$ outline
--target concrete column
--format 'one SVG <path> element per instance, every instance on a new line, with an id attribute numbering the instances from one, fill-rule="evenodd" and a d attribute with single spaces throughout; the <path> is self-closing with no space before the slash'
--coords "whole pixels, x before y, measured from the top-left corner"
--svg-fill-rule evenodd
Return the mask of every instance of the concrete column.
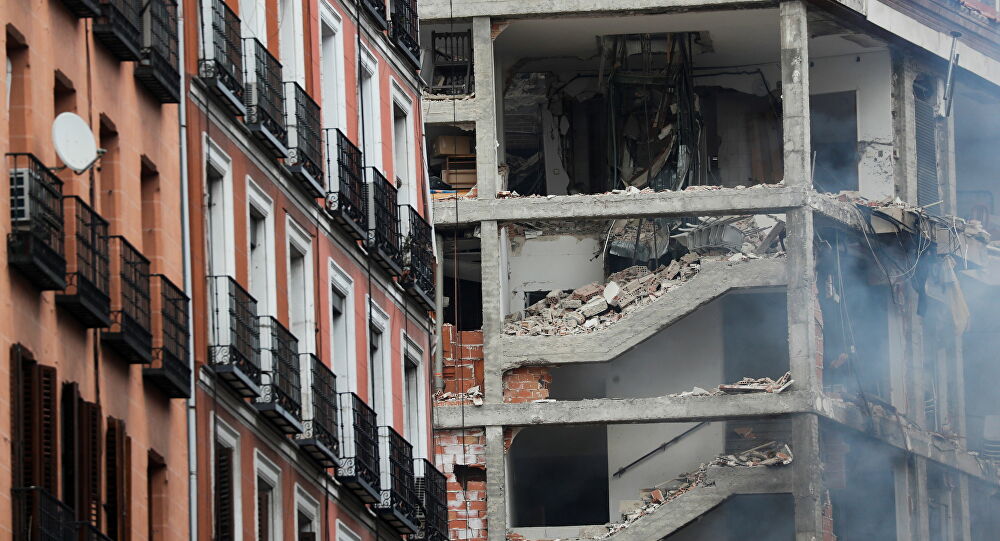
<path id="1" fill-rule="evenodd" d="M 476 166 L 478 186 L 478 197 L 482 199 L 494 199 L 498 190 L 496 102 L 493 43 L 490 17 L 475 17 L 472 21 L 472 33 L 475 89 L 474 112 L 476 131 Z"/>
<path id="2" fill-rule="evenodd" d="M 507 279 L 501 265 L 500 254 L 501 250 L 498 223 L 494 221 L 483 221 L 480 226 L 482 295 L 483 321 L 482 325 L 484 353 L 484 402 L 489 403 L 502 403 L 502 344 L 501 340 L 503 319 L 502 314 L 502 296 L 501 280 Z"/>
<path id="3" fill-rule="evenodd" d="M 913 455 L 913 465 L 915 485 L 915 489 L 911 492 L 910 496 L 915 513 L 916 526 L 917 528 L 915 534 L 912 539 L 915 541 L 926 541 L 930 539 L 929 528 L 928 490 L 927 481 L 927 459 Z"/>
<path id="4" fill-rule="evenodd" d="M 506 497 L 506 471 L 504 441 L 504 428 L 500 426 L 489 426 L 485 427 L 486 443 L 487 502 L 487 519 L 488 541 L 506 541 L 507 516 Z"/>
<path id="5" fill-rule="evenodd" d="M 809 104 L 809 68 L 807 14 L 806 3 L 802 0 L 783 0 L 780 5 L 780 30 L 784 163 L 784 184 L 791 186 L 812 186 Z"/>
<path id="6" fill-rule="evenodd" d="M 820 541 L 824 540 L 823 529 L 823 490 L 819 435 L 819 417 L 814 414 L 799 414 L 793 417 L 793 450 L 795 457 L 793 464 L 794 479 L 792 489 L 794 502 L 795 534 L 795 541 Z"/>

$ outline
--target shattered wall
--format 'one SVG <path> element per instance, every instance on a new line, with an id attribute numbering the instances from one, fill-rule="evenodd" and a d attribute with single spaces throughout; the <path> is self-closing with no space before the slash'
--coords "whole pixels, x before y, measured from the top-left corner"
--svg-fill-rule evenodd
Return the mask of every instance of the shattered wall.
<path id="1" fill-rule="evenodd" d="M 525 309 L 526 293 L 538 291 L 548 292 L 559 289 L 572 289 L 591 282 L 604 282 L 603 256 L 596 256 L 601 253 L 603 239 L 598 235 L 572 234 L 540 236 L 537 230 L 521 230 L 519 235 L 511 235 L 508 267 L 509 285 L 509 313 Z"/>
<path id="2" fill-rule="evenodd" d="M 452 325 L 443 325 L 440 341 L 442 347 L 444 392 L 435 394 L 435 405 L 447 405 L 472 404 L 474 398 L 482 396 L 484 380 L 483 331 L 456 331 Z"/>
<path id="3" fill-rule="evenodd" d="M 461 430 L 436 430 L 434 434 L 434 444 L 437 468 L 445 474 L 446 481 L 449 534 L 450 540 L 477 541 L 485 541 L 487 537 L 485 459 L 485 431 L 481 428 L 470 428 Z"/>

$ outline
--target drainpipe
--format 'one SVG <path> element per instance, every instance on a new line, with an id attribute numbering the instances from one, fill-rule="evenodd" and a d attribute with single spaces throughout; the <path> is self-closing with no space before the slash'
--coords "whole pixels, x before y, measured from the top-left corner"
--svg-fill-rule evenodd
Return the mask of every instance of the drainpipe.
<path id="1" fill-rule="evenodd" d="M 434 359 L 435 391 L 444 391 L 443 364 L 443 346 L 441 342 L 443 334 L 444 290 L 444 246 L 443 237 L 435 233 L 435 251 L 436 259 L 435 286 L 435 336 Z"/>
<path id="2" fill-rule="evenodd" d="M 198 539 L 196 417 L 196 384 L 197 376 L 194 350 L 193 291 L 191 255 L 191 241 L 189 207 L 189 184 L 187 154 L 187 121 L 186 108 L 188 97 L 185 77 L 186 71 L 186 41 L 184 33 L 184 0 L 179 0 L 177 4 L 177 16 L 178 54 L 180 99 L 178 104 L 181 200 L 180 210 L 181 214 L 182 241 L 183 283 L 185 294 L 191 299 L 188 311 L 188 341 L 187 345 L 190 371 L 190 396 L 187 401 L 187 419 L 189 494 L 189 540 L 194 541 Z"/>

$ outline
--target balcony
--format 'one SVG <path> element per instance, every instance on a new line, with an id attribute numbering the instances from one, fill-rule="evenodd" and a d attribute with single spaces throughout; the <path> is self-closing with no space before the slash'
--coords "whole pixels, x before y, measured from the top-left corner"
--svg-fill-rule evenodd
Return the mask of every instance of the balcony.
<path id="1" fill-rule="evenodd" d="M 95 40 L 101 43 L 120 61 L 135 61 L 140 60 L 140 50 L 142 46 L 141 23 L 142 25 L 143 0 L 101 0 L 101 14 L 94 22 L 93 29 Z"/>
<path id="2" fill-rule="evenodd" d="M 13 539 L 20 541 L 70 541 L 77 537 L 77 529 L 75 515 L 72 509 L 43 488 L 36 487 L 14 488 L 12 492 L 14 509 L 13 526 L 14 530 Z"/>
<path id="3" fill-rule="evenodd" d="M 448 528 L 448 518 L 446 494 L 446 477 L 436 469 L 433 464 L 424 459 L 416 459 L 414 463 L 415 485 L 416 496 L 419 503 L 418 514 L 419 527 L 416 533 L 410 541 L 447 541 L 449 537 Z"/>
<path id="4" fill-rule="evenodd" d="M 276 58 L 268 51 L 266 46 L 253 37 L 243 40 L 245 64 L 244 77 L 246 88 L 244 95 L 244 103 L 246 110 L 245 122 L 254 136 L 264 144 L 273 158 L 283 159 L 288 157 L 288 145 L 284 111 L 284 90 L 281 78 L 282 67 Z"/>
<path id="5" fill-rule="evenodd" d="M 64 256 L 63 237 L 64 224 L 62 202 L 62 182 L 32 154 L 8 154 L 10 183 L 11 231 L 8 236 L 8 259 L 11 265 L 18 270 L 40 290 L 63 290 L 65 286 L 66 261 Z"/>
<path id="6" fill-rule="evenodd" d="M 79 522 L 77 525 L 77 530 L 76 541 L 113 541 L 110 537 L 101 532 L 99 529 L 89 522 Z"/>
<path id="7" fill-rule="evenodd" d="M 432 32 L 432 58 L 433 68 L 430 91 L 432 94 L 449 95 L 470 95 L 474 89 L 472 41 L 472 34 L 469 30 L 462 32 Z"/>
<path id="8" fill-rule="evenodd" d="M 153 361 L 151 365 L 143 368 L 143 376 L 145 380 L 161 389 L 165 395 L 171 398 L 189 398 L 191 391 L 191 374 L 188 344 L 190 333 L 189 326 L 189 298 L 164 275 L 154 275 L 153 286 Z"/>
<path id="9" fill-rule="evenodd" d="M 215 373 L 239 394 L 245 397 L 254 398 L 260 395 L 261 374 L 260 341 L 256 300 L 232 278 L 228 276 L 209 276 L 209 295 L 210 315 L 212 323 L 210 337 L 210 363 Z"/>
<path id="10" fill-rule="evenodd" d="M 62 0 L 62 4 L 75 16 L 78 18 L 95 18 L 100 16 L 101 12 L 100 3 L 96 0 Z"/>
<path id="11" fill-rule="evenodd" d="M 390 426 L 379 426 L 379 443 L 381 482 L 381 502 L 373 509 L 403 535 L 408 535 L 418 531 L 417 504 L 413 467 L 412 446 Z"/>
<path id="12" fill-rule="evenodd" d="M 391 22 L 390 35 L 396 45 L 400 48 L 416 69 L 420 68 L 420 51 L 417 10 L 417 0 L 391 0 Z"/>
<path id="13" fill-rule="evenodd" d="M 259 320 L 261 343 L 262 379 L 261 393 L 254 403 L 254 407 L 286 434 L 296 434 L 302 432 L 301 413 L 301 394 L 298 341 L 278 320 L 270 316 L 260 316 Z"/>
<path id="14" fill-rule="evenodd" d="M 175 0 L 149 0 L 142 17 L 142 44 L 139 62 L 135 68 L 134 75 L 147 90 L 161 103 L 178 103 L 180 95 L 178 65 L 177 6 Z"/>
<path id="15" fill-rule="evenodd" d="M 339 465 L 340 444 L 338 437 L 336 381 L 333 372 L 314 355 L 306 353 L 301 355 L 302 366 L 308 367 L 311 375 L 310 398 L 304 410 L 303 432 L 296 437 L 297 444 L 324 468 L 336 467 Z"/>
<path id="16" fill-rule="evenodd" d="M 66 248 L 67 263 L 66 286 L 64 291 L 56 295 L 56 304 L 73 314 L 86 328 L 105 328 L 110 326 L 109 267 L 108 223 L 81 199 L 75 196 L 63 197 L 63 214 L 71 218 L 66 224 L 66 238 L 70 241 Z"/>
<path id="17" fill-rule="evenodd" d="M 369 218 L 368 245 L 369 252 L 382 268 L 393 276 L 400 276 L 402 272 L 402 259 L 401 240 L 399 228 L 399 210 L 397 202 L 398 195 L 397 188 L 393 185 L 376 169 L 372 167 L 367 169 L 369 176 L 368 190 L 370 194 L 369 204 L 371 209 Z"/>
<path id="18" fill-rule="evenodd" d="M 240 24 L 240 20 L 223 0 L 205 0 L 202 4 L 202 13 L 204 44 L 199 62 L 199 77 L 208 88 L 219 97 L 223 105 L 235 116 L 242 116 L 247 113 L 243 102 L 244 96 L 243 55 Z"/>
<path id="19" fill-rule="evenodd" d="M 341 464 L 336 470 L 336 478 L 366 504 L 375 504 L 381 502 L 381 495 L 379 475 L 379 448 L 377 434 L 376 414 L 356 393 L 339 393 L 339 418 L 341 449 Z"/>
<path id="20" fill-rule="evenodd" d="M 322 138 L 320 126 L 321 111 L 319 107 L 298 83 L 285 82 L 286 95 L 290 98 L 286 101 L 286 122 L 288 130 L 288 158 L 286 165 L 289 171 L 300 181 L 302 186 L 311 197 L 320 198 L 325 196 L 326 190 L 322 167 Z"/>
<path id="21" fill-rule="evenodd" d="M 431 240 L 432 231 L 430 226 L 412 206 L 406 206 L 409 228 L 404 245 L 404 272 L 401 282 L 408 292 L 427 310 L 434 310 L 435 287 L 434 280 L 434 261 L 433 246 Z"/>
<path id="22" fill-rule="evenodd" d="M 379 29 L 384 30 L 388 29 L 388 23 L 386 9 L 385 0 L 360 0 L 360 5 L 361 3 L 365 10 L 371 17 Z"/>
<path id="23" fill-rule="evenodd" d="M 357 240 L 367 239 L 368 222 L 367 191 L 363 176 L 362 153 L 339 128 L 325 130 L 328 157 L 327 172 L 331 176 L 329 184 L 332 191 L 327 194 L 326 207 L 334 219 L 344 227 L 349 235 Z M 328 162 L 332 155 L 337 155 L 337 163 L 335 168 Z M 336 144 L 336 153 L 329 152 L 331 144 Z"/>
<path id="24" fill-rule="evenodd" d="M 122 236 L 113 236 L 111 246 L 111 296 L 112 300 L 111 327 L 102 333 L 102 340 L 114 349 L 130 363 L 147 364 L 152 361 L 152 345 L 150 299 L 150 262 Z"/>

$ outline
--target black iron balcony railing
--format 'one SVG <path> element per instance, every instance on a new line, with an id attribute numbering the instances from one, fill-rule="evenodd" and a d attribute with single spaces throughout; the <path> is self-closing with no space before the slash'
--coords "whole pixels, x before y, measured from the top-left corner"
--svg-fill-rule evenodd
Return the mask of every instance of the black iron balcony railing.
<path id="1" fill-rule="evenodd" d="M 62 4 L 75 16 L 79 18 L 95 18 L 99 16 L 101 12 L 100 2 L 97 0 L 62 0 Z"/>
<path id="2" fill-rule="evenodd" d="M 427 221 L 411 206 L 406 206 L 408 223 L 409 227 L 404 244 L 404 271 L 402 282 L 407 291 L 426 309 L 430 310 L 434 308 L 435 287 L 434 282 L 434 256 L 431 236 L 433 231 Z"/>
<path id="3" fill-rule="evenodd" d="M 392 39 L 412 63 L 414 67 L 419 68 L 420 64 L 420 51 L 417 6 L 416 0 L 391 0 L 391 27 L 390 31 Z"/>
<path id="4" fill-rule="evenodd" d="M 180 94 L 179 86 L 178 61 L 177 9 L 176 0 L 147 0 L 146 8 L 142 15 L 142 43 L 139 62 L 136 66 L 134 76 L 162 103 L 178 103 Z"/>
<path id="5" fill-rule="evenodd" d="M 291 332 L 272 316 L 260 316 L 259 320 L 261 341 L 262 379 L 261 395 L 254 402 L 255 407 L 284 433 L 295 434 L 302 432 L 301 411 L 301 392 L 298 341 Z"/>
<path id="6" fill-rule="evenodd" d="M 190 358 L 188 350 L 188 343 L 190 332 L 188 325 L 189 309 L 189 300 L 182 290 L 172 283 L 165 275 L 154 275 L 153 286 L 153 333 L 154 337 L 153 361 L 151 365 L 143 368 L 144 379 L 160 388 L 169 398 L 189 398 L 191 390 L 190 374 Z"/>
<path id="7" fill-rule="evenodd" d="M 339 465 L 340 444 L 338 430 L 336 380 L 334 373 L 313 354 L 307 353 L 301 355 L 302 366 L 310 371 L 311 379 L 309 398 L 303 410 L 303 432 L 295 438 L 298 444 L 323 467 L 335 467 Z"/>
<path id="8" fill-rule="evenodd" d="M 122 236 L 113 236 L 111 244 L 111 297 L 112 301 L 111 324 L 110 328 L 102 334 L 102 340 L 107 343 L 131 363 L 148 364 L 152 359 L 152 348 L 150 286 L 150 262 Z"/>
<path id="9" fill-rule="evenodd" d="M 430 86 L 430 92 L 434 94 L 453 95 L 467 95 L 472 93 L 474 89 L 472 39 L 471 30 L 460 32 L 432 32 L 431 36 L 433 67 Z"/>
<path id="10" fill-rule="evenodd" d="M 77 534 L 73 541 L 113 541 L 110 537 L 101 532 L 96 526 L 88 522 L 79 522 L 77 525 Z"/>
<path id="11" fill-rule="evenodd" d="M 383 30 L 388 29 L 388 21 L 385 0 L 360 0 L 360 2 L 379 28 Z"/>
<path id="12" fill-rule="evenodd" d="M 66 261 L 64 255 L 62 191 L 62 182 L 32 154 L 8 154 L 10 185 L 11 231 L 8 236 L 8 259 L 11 265 L 17 269 L 38 288 L 44 290 L 61 290 L 65 288 Z"/>
<path id="13" fill-rule="evenodd" d="M 260 341 L 257 311 L 257 301 L 230 276 L 209 276 L 209 298 L 212 327 L 210 338 L 210 362 L 213 370 L 235 390 L 244 397 L 257 397 L 260 392 L 261 376 Z"/>
<path id="14" fill-rule="evenodd" d="M 14 488 L 12 492 L 14 508 L 13 513 L 14 539 L 20 541 L 77 541 L 77 529 L 75 515 L 72 509 L 41 487 L 28 487 L 26 488 Z"/>
<path id="15" fill-rule="evenodd" d="M 329 176 L 329 187 L 330 191 L 327 195 L 327 209 L 336 221 L 345 227 L 349 235 L 358 240 L 367 239 L 368 221 L 367 192 L 363 176 L 362 151 L 352 143 L 345 134 L 338 129 L 326 129 L 327 159 L 327 172 Z M 334 155 L 337 160 L 336 164 L 330 163 Z M 334 144 L 335 152 L 329 152 Z"/>
<path id="16" fill-rule="evenodd" d="M 287 158 L 288 156 L 284 109 L 284 88 L 282 82 L 282 67 L 279 61 L 270 53 L 265 45 L 255 38 L 246 38 L 244 42 L 244 55 L 245 61 L 244 78 L 246 85 L 244 100 L 247 113 L 245 119 L 247 125 L 255 136 L 264 143 L 274 158 Z"/>
<path id="17" fill-rule="evenodd" d="M 446 477 L 428 461 L 424 459 L 415 459 L 414 464 L 414 471 L 417 501 L 421 504 L 418 510 L 419 527 L 416 534 L 410 541 L 447 541 L 449 537 L 446 492 Z"/>
<path id="18" fill-rule="evenodd" d="M 142 43 L 141 35 L 142 13 L 144 6 L 144 0 L 101 0 L 101 12 L 95 21 L 93 27 L 93 33 L 96 40 L 101 43 L 120 61 L 132 61 L 139 60 Z"/>
<path id="19" fill-rule="evenodd" d="M 339 419 L 341 450 L 341 463 L 336 472 L 336 478 L 347 487 L 365 503 L 373 504 L 381 502 L 381 495 L 379 471 L 379 449 L 377 433 L 377 415 L 356 393 L 339 393 Z"/>
<path id="20" fill-rule="evenodd" d="M 288 154 L 287 167 L 300 181 L 311 197 L 318 198 L 325 196 L 325 190 L 322 167 L 322 137 L 320 127 L 321 110 L 319 106 L 298 83 L 286 82 L 286 121 L 288 129 Z"/>
<path id="21" fill-rule="evenodd" d="M 241 35 L 240 20 L 223 0 L 204 0 L 202 4 L 203 38 L 202 57 L 199 61 L 199 76 L 210 90 L 221 98 L 222 102 L 233 115 L 243 116 L 246 112 L 243 100 L 244 92 L 243 49 Z"/>
<path id="22" fill-rule="evenodd" d="M 66 224 L 66 233 L 65 238 L 69 240 L 66 247 L 67 265 L 66 290 L 56 295 L 56 303 L 73 314 L 86 328 L 105 328 L 111 324 L 110 313 L 108 222 L 81 199 L 75 196 L 63 197 L 64 215 L 70 217 Z"/>
<path id="23" fill-rule="evenodd" d="M 400 230 L 398 199 L 398 190 L 375 167 L 365 169 L 369 174 L 368 190 L 370 194 L 369 201 L 370 209 L 368 239 L 369 252 L 384 270 L 393 276 L 400 276 L 402 272 L 402 252 Z"/>
<path id="24" fill-rule="evenodd" d="M 379 435 L 381 501 L 375 507 L 375 512 L 396 528 L 397 532 L 404 535 L 415 533 L 418 529 L 418 504 L 416 496 L 413 467 L 412 446 L 406 439 L 389 426 L 379 426 Z"/>

